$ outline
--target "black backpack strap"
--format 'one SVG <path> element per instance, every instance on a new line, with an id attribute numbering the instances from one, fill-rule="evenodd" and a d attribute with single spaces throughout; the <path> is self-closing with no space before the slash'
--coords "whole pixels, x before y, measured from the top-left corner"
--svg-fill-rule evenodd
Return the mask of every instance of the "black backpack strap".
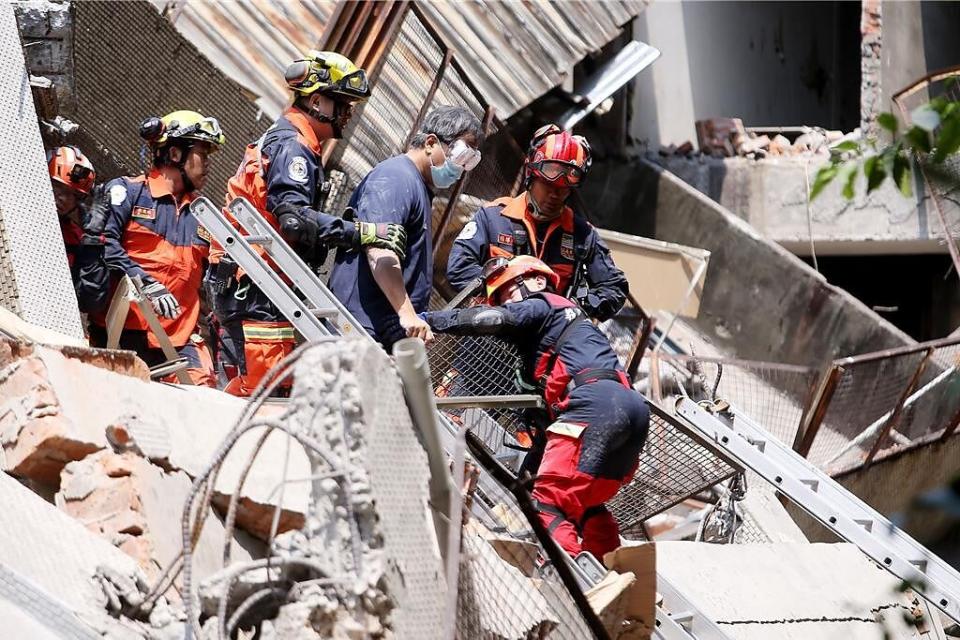
<path id="1" fill-rule="evenodd" d="M 557 339 L 553 347 L 553 351 L 550 356 L 543 374 L 538 382 L 542 392 L 546 390 L 546 382 L 554 367 L 560 354 L 561 349 L 571 334 L 573 329 L 578 321 L 584 318 L 582 310 L 575 306 L 567 307 L 575 311 L 575 315 L 566 324 Z"/>

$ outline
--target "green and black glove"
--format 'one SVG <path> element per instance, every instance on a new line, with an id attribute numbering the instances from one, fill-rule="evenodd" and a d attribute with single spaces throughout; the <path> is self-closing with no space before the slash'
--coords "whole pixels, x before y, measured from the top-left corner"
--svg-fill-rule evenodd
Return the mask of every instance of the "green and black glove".
<path id="1" fill-rule="evenodd" d="M 406 232 L 403 225 L 394 223 L 379 223 L 357 222 L 356 226 L 360 247 L 373 247 L 387 249 L 393 251 L 401 262 L 406 258 Z"/>

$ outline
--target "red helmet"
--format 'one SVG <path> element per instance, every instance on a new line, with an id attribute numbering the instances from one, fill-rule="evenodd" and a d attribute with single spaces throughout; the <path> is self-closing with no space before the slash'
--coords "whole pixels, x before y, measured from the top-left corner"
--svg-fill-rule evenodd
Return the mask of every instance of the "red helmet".
<path id="1" fill-rule="evenodd" d="M 559 285 L 559 276 L 546 263 L 535 257 L 526 255 L 522 255 L 510 259 L 502 258 L 493 258 L 484 265 L 483 273 L 486 284 L 486 290 L 489 304 L 496 304 L 495 296 L 497 292 L 505 286 L 513 282 L 522 281 L 526 276 L 539 274 L 544 276 L 552 288 L 556 289 Z"/>
<path id="2" fill-rule="evenodd" d="M 549 124 L 538 129 L 531 140 L 525 164 L 527 187 L 534 176 L 563 187 L 578 187 L 589 170 L 592 162 L 590 146 L 583 136 L 576 136 L 560 129 L 557 125 Z"/>
<path id="3" fill-rule="evenodd" d="M 62 146 L 47 152 L 48 169 L 51 179 L 61 183 L 82 194 L 87 195 L 94 184 L 96 176 L 94 168 L 91 162 L 76 146 Z"/>

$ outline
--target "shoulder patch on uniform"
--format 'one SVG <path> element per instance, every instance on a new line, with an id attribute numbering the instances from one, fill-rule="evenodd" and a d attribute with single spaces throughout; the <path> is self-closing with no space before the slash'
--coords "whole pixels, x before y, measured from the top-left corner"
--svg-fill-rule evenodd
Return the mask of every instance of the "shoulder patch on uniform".
<path id="1" fill-rule="evenodd" d="M 197 230 L 197 236 L 208 243 L 212 242 L 212 236 L 202 225 L 198 225 Z"/>
<path id="2" fill-rule="evenodd" d="M 308 171 L 306 158 L 302 156 L 296 156 L 290 160 L 288 167 L 288 175 L 291 180 L 298 183 L 306 183 L 308 178 Z"/>
<path id="3" fill-rule="evenodd" d="M 135 206 L 132 210 L 131 217 L 136 218 L 152 220 L 156 219 L 156 210 L 152 208 L 145 207 L 139 206 Z"/>
<path id="4" fill-rule="evenodd" d="M 458 235 L 456 240 L 469 240 L 473 238 L 476 234 L 478 229 L 476 222 L 471 220 L 466 224 Z"/>
<path id="5" fill-rule="evenodd" d="M 574 244 L 574 239 L 572 235 L 567 233 L 564 233 L 561 238 L 561 256 L 566 259 L 571 260 L 575 259 Z"/>
<path id="6" fill-rule="evenodd" d="M 109 193 L 110 201 L 111 205 L 116 206 L 122 205 L 126 199 L 127 193 L 126 187 L 122 184 L 116 184 L 110 188 Z"/>
<path id="7" fill-rule="evenodd" d="M 567 322 L 573 321 L 580 313 L 573 307 L 569 307 L 564 310 L 564 316 Z"/>

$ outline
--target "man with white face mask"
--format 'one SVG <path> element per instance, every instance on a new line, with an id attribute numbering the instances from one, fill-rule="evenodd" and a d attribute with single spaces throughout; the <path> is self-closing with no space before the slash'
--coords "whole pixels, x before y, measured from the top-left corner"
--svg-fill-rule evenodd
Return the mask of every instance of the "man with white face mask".
<path id="1" fill-rule="evenodd" d="M 455 240 L 448 260 L 447 275 L 450 285 L 457 290 L 475 286 L 479 281 L 483 265 L 491 258 L 531 255 L 545 261 L 559 277 L 558 293 L 577 302 L 590 317 L 602 321 L 614 316 L 624 304 L 628 289 L 626 277 L 613 261 L 608 249 L 593 227 L 565 204 L 571 192 L 582 184 L 591 166 L 590 148 L 585 138 L 573 135 L 552 124 L 540 128 L 531 140 L 525 163 L 525 191 L 515 198 L 506 197 L 498 199 L 477 211 Z"/>
<path id="2" fill-rule="evenodd" d="M 430 328 L 417 314 L 427 310 L 433 283 L 431 228 L 433 190 L 451 188 L 465 172 L 475 168 L 480 162 L 481 123 L 473 113 L 462 107 L 440 106 L 428 113 L 405 153 L 390 158 L 378 164 L 361 182 L 351 196 L 349 206 L 355 211 L 358 222 L 382 224 L 389 223 L 402 225 L 406 234 L 406 255 L 402 257 L 388 249 L 365 247 L 361 252 L 339 253 L 329 281 L 330 288 L 365 329 L 389 351 L 394 342 L 404 337 L 419 337 L 427 342 L 433 338 Z"/>

